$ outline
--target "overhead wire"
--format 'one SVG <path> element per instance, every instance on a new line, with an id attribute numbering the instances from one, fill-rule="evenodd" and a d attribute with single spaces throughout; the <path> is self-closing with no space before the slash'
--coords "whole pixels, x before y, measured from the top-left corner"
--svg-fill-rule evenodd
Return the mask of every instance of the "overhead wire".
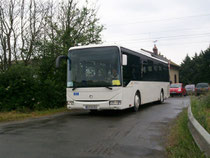
<path id="1" fill-rule="evenodd" d="M 139 21 L 129 22 L 114 24 L 109 24 L 109 26 L 122 25 L 129 25 L 133 24 L 148 23 L 158 22 L 165 21 L 178 20 L 187 19 L 185 18 L 190 18 L 205 17 L 210 16 L 210 13 L 208 13 L 206 14 L 191 15 L 187 16 L 177 17 L 175 17 L 163 19 L 159 19 L 147 20 L 143 20 Z"/>
<path id="2" fill-rule="evenodd" d="M 194 31 L 203 30 L 207 29 L 207 31 L 210 31 L 210 25 L 205 27 L 200 28 L 202 27 L 190 28 L 186 28 L 176 29 L 172 29 L 157 31 L 143 32 L 138 33 L 126 34 L 125 35 L 129 37 L 130 36 L 136 36 L 146 34 L 146 35 L 151 34 L 149 35 L 153 34 L 165 32 L 170 32 L 174 31 L 172 32 L 183 31 Z"/>
<path id="3" fill-rule="evenodd" d="M 122 40 L 123 38 L 124 37 L 120 36 L 120 40 L 116 40 L 108 41 L 109 42 L 121 43 L 125 43 L 130 45 L 134 43 L 153 43 L 154 40 L 158 40 L 160 46 L 182 45 L 195 44 L 210 43 L 210 39 L 206 39 L 207 38 L 205 37 L 210 37 L 210 26 L 204 26 L 206 27 L 192 28 L 188 27 L 188 28 L 173 29 L 158 31 L 145 32 L 132 34 L 126 34 L 125 36 L 127 40 Z M 115 24 L 111 24 L 107 26 L 111 26 L 120 25 L 124 26 L 134 24 L 148 23 L 155 22 L 159 22 L 177 20 L 183 20 L 193 18 L 205 17 L 209 17 L 210 15 L 210 13 L 206 13 L 208 14 L 188 15 L 190 16 L 175 17 L 164 19 L 143 20 L 139 21 L 121 23 Z M 183 31 L 187 32 L 188 31 L 193 32 L 197 32 L 199 33 L 183 34 L 176 35 L 158 36 L 154 36 L 154 34 L 158 34 L 166 32 L 171 32 L 173 35 L 175 31 L 176 32 L 181 32 Z M 192 41 L 187 43 L 183 43 L 183 40 L 188 39 L 194 39 L 196 38 L 201 40 L 196 42 L 194 42 Z M 142 38 L 128 38 L 134 36 L 138 36 L 140 35 L 148 35 L 148 37 Z M 170 44 L 168 43 L 164 44 L 161 42 L 174 41 L 176 40 L 176 43 Z M 209 41 L 201 41 L 202 37 Z"/>
<path id="4" fill-rule="evenodd" d="M 210 32 L 206 33 L 198 34 L 184 34 L 180 35 L 168 36 L 163 36 L 150 38 L 146 38 L 132 39 L 122 40 L 118 40 L 108 41 L 111 42 L 136 42 L 134 41 L 141 42 L 146 42 L 151 41 L 155 39 L 156 40 L 161 40 L 159 39 L 164 40 L 176 40 L 181 38 L 182 39 L 183 37 L 188 38 L 193 38 L 201 36 L 201 37 L 204 36 L 208 36 L 208 37 L 210 36 Z M 174 38 L 176 39 L 173 39 Z"/>

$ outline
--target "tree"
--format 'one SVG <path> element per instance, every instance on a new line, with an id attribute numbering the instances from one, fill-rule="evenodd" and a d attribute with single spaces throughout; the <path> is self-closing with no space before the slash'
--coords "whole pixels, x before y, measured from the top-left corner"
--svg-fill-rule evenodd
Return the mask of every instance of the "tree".
<path id="1" fill-rule="evenodd" d="M 40 40 L 37 46 L 37 49 L 40 54 L 36 57 L 40 59 L 40 72 L 43 77 L 47 79 L 50 75 L 50 78 L 57 78 L 58 76 L 55 77 L 55 71 L 56 71 L 54 66 L 56 57 L 61 54 L 67 54 L 70 47 L 80 45 L 84 45 L 96 43 L 101 43 L 101 33 L 104 27 L 101 25 L 99 25 L 99 20 L 96 16 L 96 8 L 88 8 L 88 1 L 82 7 L 77 3 L 72 0 L 67 1 L 63 2 L 57 4 L 52 1 L 48 3 L 48 10 L 46 18 L 45 16 L 44 26 L 42 34 L 42 40 Z M 63 76 L 63 83 L 65 83 L 66 77 L 66 69 L 64 68 L 59 70 L 64 72 L 58 75 Z"/>
<path id="2" fill-rule="evenodd" d="M 202 82 L 205 82 L 210 83 L 210 47 L 201 54 L 202 60 L 200 68 L 201 72 L 201 78 Z"/>
<path id="3" fill-rule="evenodd" d="M 188 83 L 188 84 L 192 82 L 189 80 L 193 73 L 192 62 L 191 58 L 188 56 L 188 53 L 187 55 L 181 64 L 180 73 L 180 81 L 184 83 Z"/>
<path id="4" fill-rule="evenodd" d="M 45 47 L 45 50 L 48 50 L 48 55 L 51 54 L 56 54 L 56 56 L 59 54 L 63 53 L 63 54 L 68 52 L 69 47 L 80 45 L 85 45 L 93 43 L 100 43 L 101 41 L 101 33 L 104 27 L 101 25 L 99 25 L 99 20 L 96 16 L 96 9 L 94 8 L 88 8 L 88 2 L 83 6 L 79 9 L 78 3 L 74 2 L 74 0 L 69 0 L 66 2 L 63 1 L 56 6 L 55 8 L 51 2 L 50 6 L 51 6 L 45 20 L 46 25 L 45 26 L 44 31 L 45 29 L 44 36 L 42 43 L 41 48 Z"/>
<path id="5" fill-rule="evenodd" d="M 9 2 L 2 0 L 0 0 L 0 51 L 1 49 L 0 56 L 0 68 L 1 70 L 5 70 L 9 67 L 11 66 L 12 58 L 13 55 L 16 60 L 17 56 L 17 52 L 16 50 L 17 38 L 18 38 L 15 32 L 15 29 L 16 31 L 18 27 L 18 23 L 17 25 L 19 11 L 17 7 L 15 6 L 21 1 L 14 0 L 10 0 Z"/>
<path id="6" fill-rule="evenodd" d="M 47 1 L 35 0 L 11 0 L 6 3 L 4 0 L 0 0 L 0 80 L 0 89 L 2 90 L 0 104 L 0 110 L 13 110 L 26 108 L 33 109 L 53 108 L 63 106 L 65 103 L 66 73 L 66 63 L 62 64 L 59 70 L 55 70 L 55 60 L 58 55 L 63 54 L 67 54 L 69 47 L 101 42 L 101 33 L 103 29 L 103 26 L 99 24 L 99 20 L 96 16 L 96 9 L 88 6 L 88 1 L 82 6 L 73 0 L 63 1 L 59 1 L 51 0 Z M 25 95 L 28 99 L 27 103 L 26 101 Z M 14 92 L 19 91 L 15 95 Z"/>
<path id="7" fill-rule="evenodd" d="M 78 3 L 73 0 L 63 1 L 58 1 L 52 0 L 48 1 L 34 0 L 11 0 L 7 1 L 3 0 L 0 0 L 0 70 L 3 71 L 7 70 L 11 66 L 11 62 L 16 63 L 20 60 L 27 66 L 32 59 L 39 59 L 45 56 L 52 56 L 54 57 L 60 54 L 67 53 L 68 49 L 72 46 L 88 44 L 93 43 L 97 43 L 101 42 L 101 31 L 103 30 L 103 26 L 99 24 L 99 20 L 96 16 L 96 9 L 89 7 L 87 0 L 82 7 Z"/>
<path id="8" fill-rule="evenodd" d="M 180 74 L 180 80 L 185 84 L 191 84 L 191 83 L 195 84 L 201 82 L 205 82 L 210 83 L 210 47 L 205 50 L 206 51 L 200 51 L 202 52 L 198 55 L 199 54 L 195 53 L 194 57 L 191 58 L 187 55 L 183 61 L 181 65 Z"/>

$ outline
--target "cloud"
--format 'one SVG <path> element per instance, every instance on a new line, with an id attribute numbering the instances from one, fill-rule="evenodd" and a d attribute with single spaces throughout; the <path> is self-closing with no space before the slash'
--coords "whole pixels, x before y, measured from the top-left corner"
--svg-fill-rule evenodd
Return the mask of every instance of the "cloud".
<path id="1" fill-rule="evenodd" d="M 210 36 L 207 36 L 210 31 L 208 28 L 210 27 L 210 10 L 209 12 L 210 1 L 204 0 L 177 0 L 173 1 L 163 0 L 119 0 L 115 1 L 111 0 L 98 0 L 98 4 L 99 8 L 98 15 L 103 25 L 105 25 L 106 29 L 103 33 L 103 37 L 104 41 L 112 42 L 116 42 L 131 49 L 138 49 L 143 48 L 152 50 L 154 40 L 158 40 L 157 45 L 162 53 L 179 64 L 180 64 L 188 52 L 189 56 L 193 56 L 195 52 L 200 52 L 201 50 L 205 50 L 210 42 Z M 164 37 L 166 38 L 159 38 Z"/>

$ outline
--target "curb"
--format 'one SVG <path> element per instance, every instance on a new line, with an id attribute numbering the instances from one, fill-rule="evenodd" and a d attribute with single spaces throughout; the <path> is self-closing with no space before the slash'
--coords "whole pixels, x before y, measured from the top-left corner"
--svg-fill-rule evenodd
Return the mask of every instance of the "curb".
<path id="1" fill-rule="evenodd" d="M 210 135 L 198 122 L 194 117 L 191 111 L 191 105 L 189 105 L 188 108 L 188 118 L 189 120 L 188 127 L 193 137 L 193 138 L 200 149 L 200 150 L 204 152 L 207 157 L 210 157 Z"/>

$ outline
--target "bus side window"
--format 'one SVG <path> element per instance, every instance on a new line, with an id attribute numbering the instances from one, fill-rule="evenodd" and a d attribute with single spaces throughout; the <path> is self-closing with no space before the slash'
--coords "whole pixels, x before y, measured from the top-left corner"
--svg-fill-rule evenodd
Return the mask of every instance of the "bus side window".
<path id="1" fill-rule="evenodd" d="M 148 62 L 147 71 L 148 69 L 147 78 L 148 76 L 147 80 L 149 81 L 153 81 L 154 79 L 154 73 L 153 68 L 154 70 L 153 65 L 153 61 L 149 60 L 148 59 Z"/>
<path id="2" fill-rule="evenodd" d="M 127 65 L 125 66 L 123 66 L 123 71 L 124 85 L 126 86 L 131 80 L 136 81 L 140 81 L 142 77 L 140 76 L 142 76 L 141 73 L 141 58 L 133 55 L 124 53 L 125 54 L 127 55 Z"/>
<path id="3" fill-rule="evenodd" d="M 142 76 L 144 81 L 145 79 L 146 81 L 147 75 L 147 65 L 148 65 L 146 60 L 143 61 L 143 67 L 142 65 L 143 73 L 142 71 L 143 75 L 144 76 Z"/>
<path id="4" fill-rule="evenodd" d="M 158 80 L 161 81 L 163 81 L 162 77 L 163 78 L 162 76 L 164 75 L 161 73 L 163 73 L 163 69 L 161 64 L 159 64 L 158 67 L 158 73 L 157 77 L 158 75 Z"/>
<path id="5" fill-rule="evenodd" d="M 132 57 L 132 62 L 131 60 L 132 64 L 132 80 L 137 81 L 141 80 L 141 61 L 139 57 L 133 56 Z"/>
<path id="6" fill-rule="evenodd" d="M 168 66 L 166 65 L 165 65 L 163 67 L 163 81 L 169 81 L 169 73 L 166 73 L 170 70 L 168 70 Z"/>
<path id="7" fill-rule="evenodd" d="M 140 69 L 141 79 L 143 79 L 144 68 L 143 64 L 143 60 L 140 60 L 141 65 Z"/>

